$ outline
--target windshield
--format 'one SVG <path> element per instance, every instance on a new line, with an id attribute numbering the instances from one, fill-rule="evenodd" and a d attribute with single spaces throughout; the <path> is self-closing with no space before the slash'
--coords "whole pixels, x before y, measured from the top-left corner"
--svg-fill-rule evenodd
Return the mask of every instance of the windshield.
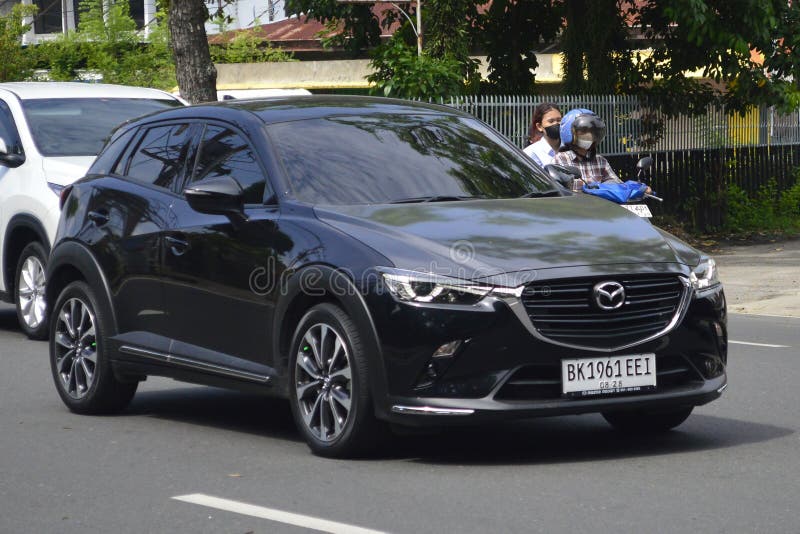
<path id="1" fill-rule="evenodd" d="M 282 123 L 270 126 L 269 132 L 287 174 L 292 192 L 297 199 L 315 204 L 370 204 L 433 199 L 454 200 L 473 198 L 504 198 L 517 197 L 535 191 L 552 191 L 555 185 L 529 158 L 517 151 L 502 137 L 475 119 L 453 116 L 425 114 L 411 115 L 387 114 L 364 116 L 341 116 Z"/>
<path id="2" fill-rule="evenodd" d="M 167 108 L 180 106 L 180 101 L 169 99 L 86 98 L 71 98 L 69 99 L 47 99 L 23 100 L 22 104 L 33 139 L 39 152 L 45 156 L 93 156 L 99 153 L 111 131 L 120 124 L 130 119 Z"/>

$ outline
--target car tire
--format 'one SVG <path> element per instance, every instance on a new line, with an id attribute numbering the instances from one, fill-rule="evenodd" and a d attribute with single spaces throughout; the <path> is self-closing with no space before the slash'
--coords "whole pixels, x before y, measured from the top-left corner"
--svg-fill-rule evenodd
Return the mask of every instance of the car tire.
<path id="1" fill-rule="evenodd" d="M 52 374 L 56 388 L 62 400 L 71 411 L 83 414 L 106 414 L 120 411 L 129 403 L 138 386 L 138 381 L 122 382 L 115 376 L 109 360 L 107 336 L 110 332 L 109 321 L 95 294 L 84 281 L 75 281 L 66 286 L 57 299 L 50 320 L 50 359 Z"/>
<path id="2" fill-rule="evenodd" d="M 693 411 L 693 407 L 682 407 L 677 409 L 661 410 L 651 410 L 623 411 L 603 412 L 602 415 L 608 423 L 618 430 L 630 433 L 656 433 L 669 431 L 683 423 Z"/>
<path id="3" fill-rule="evenodd" d="M 41 243 L 34 241 L 24 247 L 18 260 L 15 273 L 15 303 L 17 316 L 21 329 L 29 338 L 39 340 L 46 339 L 48 334 L 48 315 L 45 299 L 45 272 L 48 254 L 44 247 Z"/>
<path id="4" fill-rule="evenodd" d="M 332 303 L 322 303 L 311 308 L 299 322 L 292 340 L 289 362 L 289 397 L 295 423 L 312 451 L 321 456 L 342 458 L 368 454 L 388 432 L 388 425 L 376 419 L 370 390 L 368 363 L 361 335 L 355 324 L 342 309 Z"/>

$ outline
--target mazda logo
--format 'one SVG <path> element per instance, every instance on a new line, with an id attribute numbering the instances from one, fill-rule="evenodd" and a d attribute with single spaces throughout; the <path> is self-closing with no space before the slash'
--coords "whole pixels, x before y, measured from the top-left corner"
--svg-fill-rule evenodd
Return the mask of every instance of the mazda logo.
<path id="1" fill-rule="evenodd" d="M 601 310 L 614 310 L 619 308 L 625 303 L 625 289 L 620 283 L 612 281 L 604 281 L 595 285 L 593 289 L 593 297 L 596 304 Z"/>

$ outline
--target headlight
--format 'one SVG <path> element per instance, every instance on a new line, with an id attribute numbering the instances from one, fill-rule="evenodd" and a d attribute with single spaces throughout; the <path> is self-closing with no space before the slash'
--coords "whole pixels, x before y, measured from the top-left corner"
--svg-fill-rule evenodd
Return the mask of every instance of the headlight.
<path id="1" fill-rule="evenodd" d="M 689 278 L 692 285 L 695 290 L 702 290 L 719 284 L 719 280 L 715 262 L 715 260 L 708 258 L 697 266 L 690 275 Z"/>
<path id="2" fill-rule="evenodd" d="M 382 274 L 386 287 L 394 298 L 402 302 L 426 304 L 437 304 L 470 306 L 478 303 L 492 291 L 492 287 L 475 285 L 463 280 L 429 274 L 403 271 L 383 272 Z"/>

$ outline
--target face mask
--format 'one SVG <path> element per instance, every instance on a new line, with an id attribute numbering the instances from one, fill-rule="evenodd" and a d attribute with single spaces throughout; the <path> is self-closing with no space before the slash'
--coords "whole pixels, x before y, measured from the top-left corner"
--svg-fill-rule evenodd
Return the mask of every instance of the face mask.
<path id="1" fill-rule="evenodd" d="M 593 137 L 591 134 L 585 137 L 578 136 L 575 141 L 575 144 L 580 148 L 586 150 L 590 149 L 593 144 Z"/>
<path id="2" fill-rule="evenodd" d="M 544 128 L 545 133 L 548 138 L 555 140 L 560 140 L 560 124 L 554 124 Z"/>

